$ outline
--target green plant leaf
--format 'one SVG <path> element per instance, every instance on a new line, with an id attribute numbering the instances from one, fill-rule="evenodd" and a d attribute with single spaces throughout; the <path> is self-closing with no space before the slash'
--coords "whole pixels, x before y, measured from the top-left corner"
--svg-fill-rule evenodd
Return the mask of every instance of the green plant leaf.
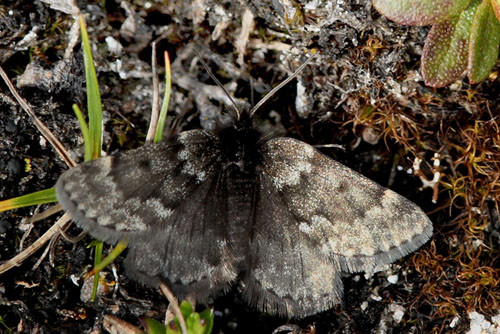
<path id="1" fill-rule="evenodd" d="M 193 334 L 204 334 L 205 330 L 205 326 L 203 325 L 201 321 L 200 314 L 195 312 L 196 313 L 192 313 L 185 319 L 186 323 L 186 327 L 188 328 L 188 332 L 192 333 Z"/>
<path id="2" fill-rule="evenodd" d="M 54 187 L 49 189 L 43 190 L 29 194 L 14 198 L 8 199 L 9 200 L 0 201 L 0 212 L 6 211 L 18 208 L 35 205 L 43 204 L 48 203 L 57 202 L 57 200 Z"/>
<path id="3" fill-rule="evenodd" d="M 100 156 L 101 148 L 102 126 L 102 109 L 97 76 L 95 70 L 88 36 L 83 16 L 80 16 L 80 24 L 82 40 L 85 73 L 86 77 L 87 99 L 87 105 L 89 117 L 89 131 L 91 142 L 92 150 L 90 158 L 85 157 L 85 161 L 98 158 Z"/>
<path id="4" fill-rule="evenodd" d="M 163 334 L 167 333 L 167 331 L 164 325 L 158 321 L 155 320 L 151 318 L 146 318 L 141 321 L 146 330 L 147 334 Z"/>
<path id="5" fill-rule="evenodd" d="M 500 25 L 490 1 L 484 0 L 478 8 L 475 14 L 471 29 L 471 36 L 469 48 L 467 73 L 471 83 L 475 83 L 480 82 L 487 78 L 496 62 L 499 54 L 500 36 Z"/>
<path id="6" fill-rule="evenodd" d="M 468 8 L 459 15 L 440 23 L 434 24 L 427 36 L 424 47 L 421 61 L 423 76 L 426 84 L 433 87 L 442 87 L 447 85 L 455 80 L 465 71 L 467 64 L 467 55 L 470 35 L 470 31 L 475 12 L 481 0 L 473 0 L 470 4 Z"/>
<path id="7" fill-rule="evenodd" d="M 183 300 L 179 306 L 181 313 L 185 319 L 191 314 L 192 314 L 194 310 L 192 304 L 189 302 L 185 300 Z"/>
<path id="8" fill-rule="evenodd" d="M 181 330 L 179 325 L 178 322 L 172 321 L 166 326 L 166 334 L 181 334 Z"/>
<path id="9" fill-rule="evenodd" d="M 205 323 L 205 327 L 204 334 L 209 334 L 212 332 L 214 320 L 214 314 L 213 309 L 206 308 L 202 313 L 201 311 L 200 315 L 201 319 L 203 319 Z"/>
<path id="10" fill-rule="evenodd" d="M 373 0 L 373 6 L 383 15 L 392 20 L 401 24 L 410 25 L 423 26 L 441 22 L 451 17 L 456 16 L 467 7 L 471 0 Z"/>
<path id="11" fill-rule="evenodd" d="M 207 309 L 200 313 L 194 312 L 193 306 L 189 302 L 184 300 L 179 307 L 180 307 L 182 313 L 185 320 L 188 334 L 210 334 L 212 331 L 214 319 L 214 314 L 212 309 Z M 148 334 L 157 334 L 161 333 L 172 334 L 180 334 L 181 332 L 178 319 L 176 316 L 175 319 L 169 323 L 166 327 L 156 320 L 148 318 L 140 320 Z"/>

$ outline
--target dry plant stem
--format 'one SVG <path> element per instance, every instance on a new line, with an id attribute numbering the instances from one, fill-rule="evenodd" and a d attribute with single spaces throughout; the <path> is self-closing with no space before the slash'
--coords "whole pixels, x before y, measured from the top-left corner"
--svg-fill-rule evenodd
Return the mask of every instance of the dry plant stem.
<path id="1" fill-rule="evenodd" d="M 245 6 L 244 12 L 242 18 L 242 25 L 240 33 L 237 39 L 235 44 L 238 55 L 237 62 L 242 68 L 244 65 L 244 56 L 245 52 L 249 39 L 250 34 L 254 28 L 254 16 L 249 8 Z"/>
<path id="2" fill-rule="evenodd" d="M 66 234 L 67 227 L 63 230 L 62 228 L 60 231 L 61 236 L 68 242 L 73 244 L 78 242 L 82 240 L 87 234 L 87 232 L 83 231 L 75 237 L 72 237 Z M 68 229 L 69 227 L 71 225 L 68 225 Z"/>
<path id="3" fill-rule="evenodd" d="M 150 143 L 153 141 L 156 131 L 159 115 L 160 110 L 159 105 L 159 81 L 157 72 L 156 51 L 156 42 L 152 42 L 152 65 L 153 87 L 153 93 L 152 110 L 150 123 L 146 139 L 146 142 Z"/>
<path id="4" fill-rule="evenodd" d="M 170 322 L 174 320 L 175 316 L 172 310 L 173 308 L 173 306 L 169 306 L 166 312 L 165 319 L 165 324 L 169 324 Z M 196 299 L 194 295 L 190 293 L 190 294 L 187 295 L 185 299 L 186 300 L 192 305 L 193 309 L 197 308 L 196 307 L 196 303 L 197 303 Z"/>
<path id="5" fill-rule="evenodd" d="M 14 257 L 4 263 L 0 267 L 0 274 L 5 272 L 16 266 L 19 266 L 24 260 L 30 256 L 44 245 L 54 235 L 59 232 L 60 228 L 62 228 L 70 219 L 70 214 L 65 213 L 56 223 L 31 245 Z"/>
<path id="6" fill-rule="evenodd" d="M 9 88 L 11 92 L 21 106 L 29 115 L 32 119 L 35 125 L 42 134 L 66 163 L 70 167 L 74 167 L 76 164 L 71 158 L 69 154 L 62 144 L 54 135 L 43 123 L 35 114 L 25 100 L 20 96 L 5 72 L 0 65 L 0 75 Z"/>
<path id="7" fill-rule="evenodd" d="M 291 45 L 278 41 L 266 42 L 260 39 L 251 39 L 248 44 L 249 47 L 253 49 L 264 49 L 279 52 L 286 52 L 290 51 L 291 47 Z"/>
<path id="8" fill-rule="evenodd" d="M 59 234 L 56 233 L 50 240 L 49 244 L 46 246 L 44 251 L 35 264 L 33 265 L 32 270 L 34 271 L 38 268 L 41 263 L 45 258 L 49 252 L 49 251 L 54 243 L 55 240 L 59 240 L 58 239 Z M 49 261 L 52 266 L 53 266 L 53 263 Z"/>
<path id="9" fill-rule="evenodd" d="M 60 228 L 59 233 L 55 235 L 52 238 L 48 246 L 46 247 L 50 250 L 49 255 L 49 262 L 53 268 L 54 266 L 55 268 L 55 246 L 62 236 L 64 239 L 70 242 L 75 243 L 81 240 L 86 235 L 85 231 L 81 232 L 79 236 L 78 236 L 74 242 L 72 239 L 67 236 L 66 231 L 72 226 L 72 222 L 71 222 Z M 42 259 L 41 257 L 39 261 L 41 263 Z"/>
<path id="10" fill-rule="evenodd" d="M 62 210 L 62 208 L 60 204 L 57 204 L 49 208 L 43 212 L 35 215 L 29 219 L 29 222 L 32 223 L 43 220 L 56 213 Z"/>
<path id="11" fill-rule="evenodd" d="M 166 297 L 169 301 L 171 306 L 172 306 L 174 313 L 177 317 L 179 321 L 181 328 L 181 330 L 183 334 L 187 334 L 187 329 L 186 324 L 179 307 L 177 299 L 170 290 L 164 283 L 160 283 L 160 288 L 162 292 Z"/>
<path id="12" fill-rule="evenodd" d="M 52 238 L 51 239 L 48 246 L 46 247 L 49 251 L 49 262 L 52 267 L 55 267 L 55 253 L 56 247 L 55 247 L 57 243 L 60 239 L 61 237 L 61 233 L 58 233 Z M 71 225 L 71 223 L 70 223 L 65 226 L 61 228 L 60 232 L 64 231 L 62 230 L 67 230 Z M 42 263 L 43 258 L 40 257 L 38 263 Z"/>
<path id="13" fill-rule="evenodd" d="M 28 237 L 32 230 L 34 225 L 30 220 L 28 220 L 29 224 L 29 226 L 24 233 L 22 237 L 19 245 L 19 249 L 20 251 L 24 249 L 24 243 L 27 237 Z M 38 215 L 38 212 L 41 206 L 42 205 L 37 205 L 37 206 L 35 209 L 34 216 Z"/>
<path id="14" fill-rule="evenodd" d="M 111 333 L 134 334 L 144 334 L 144 332 L 138 328 L 114 316 L 110 315 L 104 315 L 103 324 L 104 328 L 110 332 Z"/>

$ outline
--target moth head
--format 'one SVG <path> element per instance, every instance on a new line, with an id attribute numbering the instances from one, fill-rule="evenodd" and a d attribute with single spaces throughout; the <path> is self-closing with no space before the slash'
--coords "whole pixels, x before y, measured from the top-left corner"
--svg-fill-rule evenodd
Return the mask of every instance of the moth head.
<path id="1" fill-rule="evenodd" d="M 225 93 L 231 102 L 231 109 L 227 111 L 234 115 L 234 120 L 232 126 L 226 127 L 219 130 L 217 134 L 221 140 L 222 148 L 222 157 L 226 166 L 237 165 L 242 172 L 248 173 L 252 173 L 260 162 L 259 145 L 262 134 L 253 124 L 253 116 L 258 109 L 266 102 L 278 91 L 296 77 L 309 64 L 316 54 L 315 53 L 295 71 L 295 72 L 265 95 L 251 110 L 242 110 L 228 92 L 211 71 L 208 65 L 201 56 L 198 51 L 194 50 L 201 63 L 204 67 L 207 73 L 212 79 Z"/>

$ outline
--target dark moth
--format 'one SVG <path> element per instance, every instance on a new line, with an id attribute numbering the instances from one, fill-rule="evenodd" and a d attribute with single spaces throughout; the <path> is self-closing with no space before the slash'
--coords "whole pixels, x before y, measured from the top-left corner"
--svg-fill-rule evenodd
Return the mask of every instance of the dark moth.
<path id="1" fill-rule="evenodd" d="M 370 270 L 379 265 L 390 263 L 415 250 L 432 236 L 432 224 L 423 211 L 412 202 L 322 154 L 311 146 L 299 140 L 281 137 L 267 140 L 253 127 L 250 113 L 242 113 L 231 126 L 214 133 L 201 130 L 185 131 L 163 142 L 145 145 L 137 149 L 81 164 L 62 174 L 56 185 L 57 199 L 78 225 L 98 239 L 113 244 L 124 238 L 130 242 L 125 264 L 127 275 L 138 281 L 155 287 L 162 280 L 181 298 L 191 292 L 199 302 L 224 292 L 233 285 L 240 285 L 244 298 L 258 309 L 291 317 L 304 317 L 330 308 L 341 301 L 343 290 L 340 272 L 356 272 Z"/>

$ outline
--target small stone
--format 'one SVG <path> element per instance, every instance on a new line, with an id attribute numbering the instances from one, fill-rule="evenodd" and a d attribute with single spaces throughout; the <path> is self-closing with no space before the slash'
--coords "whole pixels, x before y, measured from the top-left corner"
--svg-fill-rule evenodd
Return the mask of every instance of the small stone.
<path id="1" fill-rule="evenodd" d="M 396 284 L 398 281 L 398 275 L 396 274 L 392 275 L 391 275 L 387 277 L 387 281 L 391 283 L 392 284 Z"/>
<path id="2" fill-rule="evenodd" d="M 13 158 L 9 160 L 7 164 L 7 170 L 10 175 L 18 175 L 21 173 L 22 169 L 21 163 L 18 158 Z"/>

